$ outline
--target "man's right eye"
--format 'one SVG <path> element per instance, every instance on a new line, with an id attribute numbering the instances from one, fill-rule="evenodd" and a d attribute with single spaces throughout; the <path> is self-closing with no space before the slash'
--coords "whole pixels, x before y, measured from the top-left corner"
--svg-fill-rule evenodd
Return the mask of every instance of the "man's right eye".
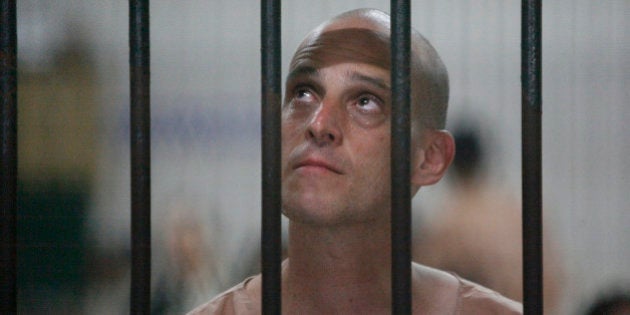
<path id="1" fill-rule="evenodd" d="M 309 89 L 304 87 L 300 87 L 295 89 L 295 98 L 297 101 L 304 102 L 311 102 L 315 100 L 315 98 L 314 93 Z"/>

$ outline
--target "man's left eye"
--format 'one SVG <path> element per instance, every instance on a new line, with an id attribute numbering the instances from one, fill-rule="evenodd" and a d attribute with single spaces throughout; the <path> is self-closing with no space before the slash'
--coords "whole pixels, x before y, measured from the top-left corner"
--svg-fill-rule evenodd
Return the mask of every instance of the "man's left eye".
<path id="1" fill-rule="evenodd" d="M 380 101 L 376 98 L 372 96 L 362 96 L 357 100 L 357 104 L 362 110 L 367 111 L 373 112 L 374 111 L 380 111 Z"/>

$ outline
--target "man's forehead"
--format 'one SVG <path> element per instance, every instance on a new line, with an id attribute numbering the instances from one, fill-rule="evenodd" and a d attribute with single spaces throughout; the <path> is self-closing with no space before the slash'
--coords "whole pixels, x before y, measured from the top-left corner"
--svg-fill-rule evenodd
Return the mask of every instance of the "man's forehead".
<path id="1" fill-rule="evenodd" d="M 363 28 L 340 28 L 338 29 L 326 30 L 313 34 L 302 43 L 296 52 L 290 66 L 290 71 L 300 68 L 311 68 L 316 69 L 335 64 L 349 62 L 369 64 L 389 71 L 390 67 L 390 44 L 389 37 L 375 30 Z"/>
<path id="2" fill-rule="evenodd" d="M 367 83 L 384 90 L 389 91 L 391 88 L 389 75 L 383 75 L 387 72 L 382 69 L 371 65 L 366 68 L 364 64 L 360 64 L 352 63 L 353 67 L 345 68 L 343 75 L 345 78 L 351 81 L 361 81 Z M 305 64 L 298 66 L 290 71 L 287 77 L 287 84 L 295 80 L 300 80 L 300 78 L 308 77 L 313 78 L 320 78 L 322 75 L 322 68 L 313 67 Z M 360 65 L 360 69 L 353 66 Z M 375 69 L 370 70 L 369 67 L 374 67 Z"/>

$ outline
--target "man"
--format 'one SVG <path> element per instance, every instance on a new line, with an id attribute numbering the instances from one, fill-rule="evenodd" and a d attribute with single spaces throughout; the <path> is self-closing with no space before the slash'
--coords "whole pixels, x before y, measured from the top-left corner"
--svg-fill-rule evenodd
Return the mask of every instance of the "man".
<path id="1" fill-rule="evenodd" d="M 391 314 L 390 171 L 390 130 L 391 100 L 390 89 L 389 16 L 381 11 L 361 9 L 344 13 L 322 24 L 309 34 L 298 48 L 290 65 L 282 111 L 282 184 L 283 212 L 289 219 L 288 259 L 282 264 L 282 311 L 287 314 Z M 421 186 L 434 184 L 442 177 L 454 155 L 454 142 L 449 132 L 443 131 L 448 97 L 448 80 L 446 71 L 436 52 L 420 34 L 412 33 L 412 96 L 413 102 L 411 190 L 415 194 Z M 520 312 L 519 304 L 451 274 L 413 263 L 412 274 L 413 314 L 511 314 Z M 260 314 L 261 277 L 256 275 L 195 310 L 191 314 Z"/>

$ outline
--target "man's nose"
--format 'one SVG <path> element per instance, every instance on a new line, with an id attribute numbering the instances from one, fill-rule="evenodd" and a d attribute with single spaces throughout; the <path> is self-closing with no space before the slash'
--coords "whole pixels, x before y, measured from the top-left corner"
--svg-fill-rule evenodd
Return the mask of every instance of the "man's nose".
<path id="1" fill-rule="evenodd" d="M 335 104 L 323 101 L 317 110 L 313 115 L 306 131 L 306 137 L 310 140 L 314 141 L 318 146 L 333 145 L 337 145 L 341 143 L 342 139 L 342 132 L 339 124 L 341 117 L 339 117 L 340 111 Z"/>

